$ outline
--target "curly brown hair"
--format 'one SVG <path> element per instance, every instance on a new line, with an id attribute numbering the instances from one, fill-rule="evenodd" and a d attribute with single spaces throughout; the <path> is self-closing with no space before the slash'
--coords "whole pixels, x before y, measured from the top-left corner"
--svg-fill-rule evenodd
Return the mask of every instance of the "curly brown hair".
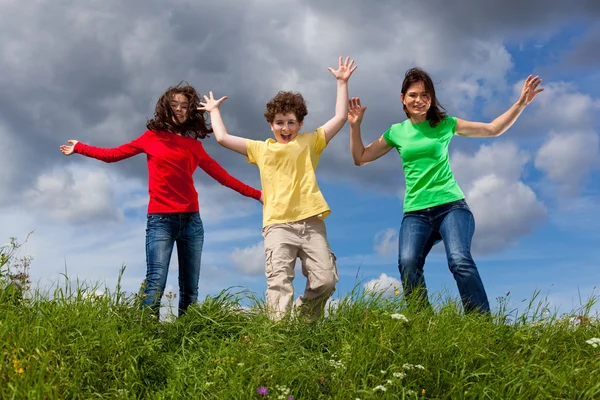
<path id="1" fill-rule="evenodd" d="M 447 117 L 444 107 L 439 102 L 436 96 L 434 85 L 430 75 L 422 69 L 416 67 L 410 69 L 406 72 L 401 91 L 402 94 L 406 94 L 408 90 L 414 83 L 423 82 L 425 89 L 428 93 L 431 99 L 431 105 L 426 116 L 431 128 L 436 126 Z M 403 108 L 408 118 L 411 118 L 405 106 L 403 104 Z"/>
<path id="2" fill-rule="evenodd" d="M 186 82 L 181 82 L 177 86 L 169 87 L 165 93 L 160 97 L 156 104 L 154 118 L 147 121 L 147 129 L 154 131 L 163 131 L 179 134 L 197 139 L 203 139 L 209 136 L 213 131 L 205 117 L 205 112 L 197 110 L 200 101 L 199 96 L 195 88 L 191 86 Z M 185 122 L 181 124 L 177 122 L 170 104 L 173 97 L 178 94 L 183 94 L 189 101 L 188 116 Z"/>
<path id="3" fill-rule="evenodd" d="M 298 122 L 302 123 L 304 118 L 308 113 L 305 100 L 301 94 L 297 92 L 285 91 L 281 91 L 267 103 L 264 115 L 269 124 L 273 122 L 277 113 L 286 114 L 291 113 L 295 114 Z"/>

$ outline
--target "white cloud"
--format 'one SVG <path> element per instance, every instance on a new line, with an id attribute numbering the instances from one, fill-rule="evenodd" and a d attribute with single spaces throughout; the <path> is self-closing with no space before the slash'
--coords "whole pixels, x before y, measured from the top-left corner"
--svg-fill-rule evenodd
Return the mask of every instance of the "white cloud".
<path id="1" fill-rule="evenodd" d="M 398 230 L 389 228 L 384 231 L 377 233 L 374 238 L 374 248 L 377 253 L 382 257 L 387 257 L 393 254 L 397 253 L 398 241 Z"/>
<path id="2" fill-rule="evenodd" d="M 463 152 L 453 152 L 450 163 L 455 176 L 462 189 L 468 190 L 471 185 L 479 178 L 483 176 L 492 175 L 498 176 L 509 181 L 514 181 L 520 179 L 523 174 L 524 167 L 531 157 L 528 152 L 521 150 L 514 142 L 506 142 L 494 141 L 489 145 L 483 145 L 473 154 L 467 154 Z"/>
<path id="3" fill-rule="evenodd" d="M 453 154 L 451 164 L 457 180 L 475 217 L 476 229 L 473 245 L 474 252 L 487 253 L 497 251 L 517 243 L 519 239 L 528 234 L 542 221 L 546 218 L 546 210 L 532 189 L 521 180 L 525 164 L 530 160 L 529 154 L 519 149 L 515 144 L 508 142 L 495 142 L 490 146 L 483 146 L 472 156 L 460 152 Z"/>
<path id="4" fill-rule="evenodd" d="M 378 278 L 371 280 L 364 284 L 365 291 L 373 293 L 381 293 L 385 295 L 390 296 L 395 295 L 394 290 L 402 291 L 402 286 L 401 282 L 397 279 L 392 277 L 387 276 L 387 274 L 383 273 Z"/>
<path id="5" fill-rule="evenodd" d="M 98 168 L 87 169 L 83 167 L 64 166 L 56 168 L 39 176 L 34 187 L 25 193 L 25 198 L 30 205 L 58 221 L 74 223 L 99 219 L 115 221 L 121 220 L 123 216 L 121 210 L 116 206 L 114 186 L 115 182 L 102 170 Z"/>
<path id="6" fill-rule="evenodd" d="M 231 189 L 219 184 L 204 184 L 208 180 L 205 178 L 201 184 L 195 184 L 199 196 L 200 208 L 200 213 L 203 221 L 212 222 L 228 219 L 241 218 L 255 213 L 262 212 L 262 205 L 256 200 L 250 197 L 246 197 Z M 256 230 L 260 231 L 260 226 L 256 226 Z"/>
<path id="7" fill-rule="evenodd" d="M 476 230 L 473 245 L 474 252 L 487 253 L 498 251 L 518 243 L 518 240 L 530 233 L 540 223 L 547 217 L 545 206 L 537 198 L 532 189 L 521 181 L 510 181 L 495 175 L 487 175 L 476 180 L 465 194 L 474 215 L 476 223 Z"/>
<path id="8" fill-rule="evenodd" d="M 582 183 L 591 171 L 599 166 L 600 153 L 599 148 L 600 140 L 598 134 L 592 131 L 578 131 L 580 132 L 559 133 L 555 132 L 551 133 L 543 145 L 541 146 L 536 155 L 535 162 L 535 167 L 546 173 L 551 180 L 557 183 L 562 193 L 569 195 L 576 194 Z"/>
<path id="9" fill-rule="evenodd" d="M 263 241 L 250 247 L 242 248 L 234 248 L 230 256 L 231 262 L 233 263 L 237 270 L 246 275 L 255 275 L 264 274 L 265 268 L 265 254 Z"/>
<path id="10" fill-rule="evenodd" d="M 544 91 L 536 97 L 536 98 L 528 108 L 533 110 L 526 111 L 521 119 L 526 126 L 531 126 L 539 128 L 546 128 L 550 127 L 560 130 L 570 130 L 584 128 L 589 128 L 595 124 L 597 112 L 600 108 L 600 100 L 592 98 L 590 95 L 579 92 L 573 83 L 565 82 L 550 82 L 548 83 L 543 83 Z M 520 94 L 523 86 L 524 80 L 514 83 L 513 87 L 515 100 Z"/>

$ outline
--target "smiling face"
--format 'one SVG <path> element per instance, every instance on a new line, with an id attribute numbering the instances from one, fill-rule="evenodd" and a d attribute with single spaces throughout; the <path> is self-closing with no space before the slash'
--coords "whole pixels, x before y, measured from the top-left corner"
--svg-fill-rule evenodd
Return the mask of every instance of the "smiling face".
<path id="1" fill-rule="evenodd" d="M 401 93 L 400 96 L 402 102 L 407 113 L 413 121 L 425 121 L 427 116 L 427 112 L 431 106 L 432 101 L 430 93 L 427 90 L 423 81 L 419 81 L 412 84 L 406 91 L 406 93 Z"/>
<path id="2" fill-rule="evenodd" d="M 273 132 L 278 143 L 286 144 L 292 141 L 298 134 L 302 126 L 302 122 L 298 122 L 297 116 L 293 113 L 285 113 L 287 114 L 276 113 L 273 121 L 270 125 Z"/>
<path id="3" fill-rule="evenodd" d="M 186 121 L 188 117 L 189 105 L 189 100 L 184 94 L 178 93 L 179 94 L 174 94 L 170 101 L 170 107 L 173 113 L 173 122 L 178 124 L 182 124 Z"/>

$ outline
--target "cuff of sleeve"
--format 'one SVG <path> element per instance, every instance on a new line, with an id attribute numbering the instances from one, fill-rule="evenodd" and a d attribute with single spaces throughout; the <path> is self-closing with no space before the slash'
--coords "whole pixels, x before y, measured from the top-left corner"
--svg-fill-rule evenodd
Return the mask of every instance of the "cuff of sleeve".
<path id="1" fill-rule="evenodd" d="M 260 200 L 262 193 L 261 191 L 253 188 L 250 189 L 253 191 L 251 197 L 256 200 Z"/>

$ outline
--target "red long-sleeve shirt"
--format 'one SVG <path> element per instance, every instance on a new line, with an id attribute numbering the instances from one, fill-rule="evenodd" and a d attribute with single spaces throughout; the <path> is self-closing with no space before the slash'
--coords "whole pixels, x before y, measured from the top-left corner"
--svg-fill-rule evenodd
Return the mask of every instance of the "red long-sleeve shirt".
<path id="1" fill-rule="evenodd" d="M 261 192 L 243 183 L 230 175 L 213 159 L 208 155 L 199 141 L 195 139 L 166 132 L 156 132 L 148 130 L 138 138 L 128 143 L 115 148 L 101 148 L 88 145 L 78 142 L 74 148 L 74 152 L 109 163 L 119 161 L 144 152 L 147 156 L 149 181 L 149 196 L 148 213 L 162 213 L 195 212 L 199 211 L 198 195 L 193 182 L 193 174 L 198 166 L 218 182 L 248 197 L 260 200 Z"/>

